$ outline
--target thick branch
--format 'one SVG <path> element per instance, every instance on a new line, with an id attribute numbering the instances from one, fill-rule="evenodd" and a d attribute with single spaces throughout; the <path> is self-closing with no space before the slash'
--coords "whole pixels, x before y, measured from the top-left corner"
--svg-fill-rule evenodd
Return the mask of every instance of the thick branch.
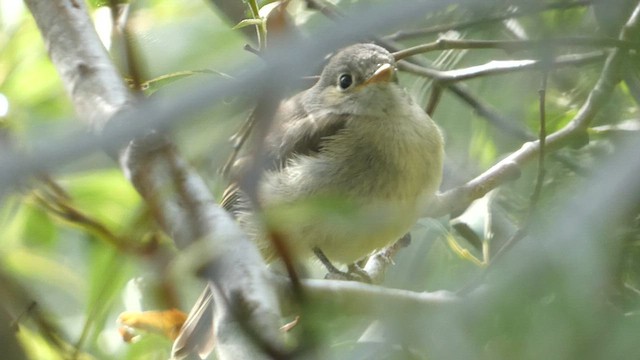
<path id="1" fill-rule="evenodd" d="M 41 30 L 49 54 L 61 77 L 78 115 L 96 129 L 100 129 L 113 114 L 122 109 L 132 100 L 130 94 L 124 86 L 122 79 L 118 76 L 97 35 L 93 29 L 91 20 L 85 14 L 83 1 L 48 1 L 26 0 L 38 26 Z M 88 31 L 78 31 L 78 29 L 88 29 Z"/>
<path id="2" fill-rule="evenodd" d="M 394 289 L 359 282 L 338 280 L 329 280 L 305 279 L 300 282 L 306 298 L 312 303 L 331 304 L 347 314 L 369 314 L 373 312 L 388 309 L 404 309 L 408 306 L 415 306 L 423 310 L 428 307 L 449 306 L 460 303 L 461 298 L 447 291 L 429 292 L 418 292 L 400 289 Z M 287 298 L 286 294 L 291 290 L 287 281 L 277 281 L 283 298 Z"/>
<path id="3" fill-rule="evenodd" d="M 211 252 L 210 258 L 213 269 L 209 274 L 231 304 L 243 303 L 244 314 L 254 328 L 273 344 L 278 344 L 279 310 L 274 291 L 266 280 L 266 269 L 257 249 L 242 232 L 230 216 L 217 205 L 203 181 L 179 156 L 171 144 L 160 136 L 149 135 L 144 138 L 135 140 L 121 152 L 121 163 L 125 172 L 149 205 L 166 232 L 171 235 L 179 246 L 185 247 L 199 240 L 206 240 Z M 133 103 L 133 98 L 122 81 L 97 37 L 82 1 L 54 0 L 26 0 L 44 38 L 53 62 L 59 72 L 80 117 L 87 120 L 94 129 L 100 130 L 113 115 Z M 218 343 L 219 348 L 251 349 L 244 337 L 237 331 L 237 327 L 227 327 L 218 325 L 218 336 L 224 339 Z M 228 311 L 223 304 L 216 304 L 218 312 Z M 244 357 L 241 351 L 233 353 L 239 358 Z M 228 316 L 217 316 L 226 320 L 230 320 Z"/>

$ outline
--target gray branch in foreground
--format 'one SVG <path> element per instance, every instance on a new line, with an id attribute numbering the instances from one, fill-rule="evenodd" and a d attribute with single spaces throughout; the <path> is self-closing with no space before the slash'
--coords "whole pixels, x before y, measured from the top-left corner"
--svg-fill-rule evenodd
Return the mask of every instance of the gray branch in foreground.
<path id="1" fill-rule="evenodd" d="M 92 20 L 87 16 L 82 16 L 85 12 L 83 1 L 45 1 L 30 0 L 26 1 L 42 33 L 48 53 L 58 72 L 80 118 L 88 122 L 92 127 L 99 129 L 117 112 L 126 107 L 132 100 L 131 94 L 123 88 L 122 79 L 116 74 L 110 59 L 106 54 L 101 42 L 94 30 Z"/>
<path id="2" fill-rule="evenodd" d="M 418 292 L 400 289 L 393 289 L 380 286 L 351 281 L 306 279 L 301 281 L 302 288 L 310 300 L 325 303 L 330 303 L 350 314 L 365 314 L 391 308 L 399 309 L 408 306 L 416 306 L 421 309 L 427 306 L 449 306 L 458 302 L 462 299 L 449 291 L 427 292 Z"/>
<path id="3" fill-rule="evenodd" d="M 222 359 L 256 358 L 257 353 L 252 344 L 243 334 L 234 316 L 223 316 L 241 311 L 251 325 L 265 340 L 277 347 L 280 343 L 279 322 L 279 306 L 275 292 L 267 279 L 266 267 L 256 247 L 238 227 L 230 215 L 216 204 L 205 183 L 179 156 L 171 144 L 160 136 L 149 135 L 133 141 L 121 151 L 120 159 L 123 170 L 146 201 L 161 225 L 180 247 L 186 247 L 198 240 L 206 240 L 213 270 L 209 274 L 227 301 L 216 302 L 216 319 L 222 322 L 216 326 L 218 339 L 217 348 Z M 114 114 L 134 104 L 134 99 L 114 67 L 98 38 L 82 1 L 54 0 L 26 0 L 46 42 L 50 56 L 60 75 L 74 104 L 77 114 L 99 132 Z M 229 309 L 227 304 L 243 304 L 242 308 Z"/>

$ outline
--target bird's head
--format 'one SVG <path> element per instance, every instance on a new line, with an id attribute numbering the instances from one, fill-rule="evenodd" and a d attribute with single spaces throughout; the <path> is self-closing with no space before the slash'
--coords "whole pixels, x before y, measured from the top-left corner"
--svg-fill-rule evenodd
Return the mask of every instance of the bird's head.
<path id="1" fill-rule="evenodd" d="M 385 48 L 372 44 L 356 44 L 338 51 L 329 61 L 322 72 L 319 80 L 308 94 L 308 101 L 316 105 L 319 111 L 330 109 L 334 113 L 366 115 L 370 113 L 380 113 L 381 108 L 393 103 L 390 98 L 392 90 L 397 88 L 396 64 L 394 58 Z"/>

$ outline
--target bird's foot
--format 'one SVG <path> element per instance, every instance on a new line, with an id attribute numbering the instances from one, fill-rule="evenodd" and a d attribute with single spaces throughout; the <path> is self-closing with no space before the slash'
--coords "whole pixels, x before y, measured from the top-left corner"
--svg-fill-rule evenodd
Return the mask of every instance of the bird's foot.
<path id="1" fill-rule="evenodd" d="M 348 272 L 347 272 L 353 279 L 353 280 L 367 283 L 371 284 L 372 280 L 369 274 L 362 268 L 358 265 L 354 263 L 355 264 L 350 264 L 348 267 Z"/>
<path id="2" fill-rule="evenodd" d="M 322 251 L 317 247 L 313 249 L 315 256 L 320 260 L 327 270 L 328 272 L 324 279 L 344 280 L 364 282 L 371 283 L 371 279 L 367 273 L 358 266 L 354 264 L 349 265 L 347 272 L 342 271 L 335 267 Z"/>

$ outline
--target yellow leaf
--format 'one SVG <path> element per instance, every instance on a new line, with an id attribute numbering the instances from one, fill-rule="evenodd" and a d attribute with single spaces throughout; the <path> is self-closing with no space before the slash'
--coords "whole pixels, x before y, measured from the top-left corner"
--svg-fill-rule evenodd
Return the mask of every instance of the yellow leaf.
<path id="1" fill-rule="evenodd" d="M 135 330 L 147 332 L 160 333 L 174 341 L 187 317 L 186 314 L 176 309 L 169 309 L 171 310 L 159 311 L 129 312 L 121 313 L 117 321 L 123 325 L 118 329 L 125 342 L 129 342 L 133 341 L 136 335 Z"/>

